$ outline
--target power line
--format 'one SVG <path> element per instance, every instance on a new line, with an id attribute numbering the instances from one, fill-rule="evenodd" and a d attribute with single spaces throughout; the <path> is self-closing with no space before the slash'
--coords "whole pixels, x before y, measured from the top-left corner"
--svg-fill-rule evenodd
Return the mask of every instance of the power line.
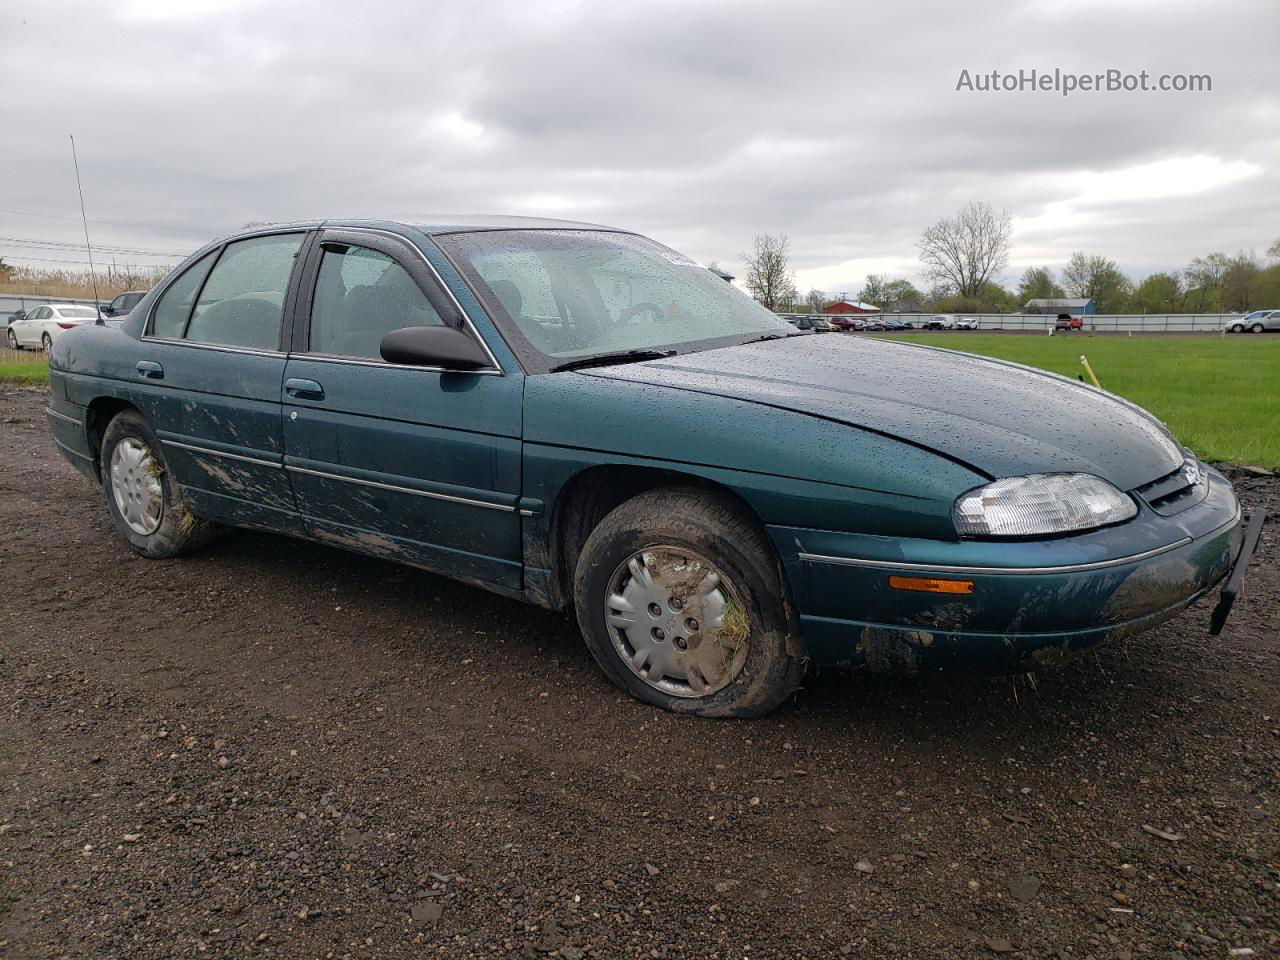
<path id="1" fill-rule="evenodd" d="M 48 263 L 54 263 L 87 265 L 90 261 L 83 259 L 78 260 L 49 258 L 29 256 L 23 254 L 11 256 L 14 261 L 36 261 Z M 164 263 L 129 263 L 115 269 L 120 269 L 140 267 L 151 268 L 171 269 L 173 265 Z M 99 267 L 97 272 L 105 272 L 106 267 Z"/>
<path id="2" fill-rule="evenodd" d="M 43 240 L 35 238 L 13 237 L 0 236 L 0 245 L 35 248 L 64 249 L 79 249 L 83 244 L 63 241 Z M 137 254 L 179 258 L 187 256 L 187 253 L 181 253 L 148 249 L 106 245 L 99 245 L 98 250 L 102 252 L 125 254 Z"/>
<path id="3" fill-rule="evenodd" d="M 141 227 L 179 232 L 188 234 L 192 233 L 192 228 L 152 222 L 118 219 L 90 218 L 90 223 Z M 0 208 L 0 213 L 18 216 L 25 216 L 52 219 L 61 219 L 78 220 L 78 216 L 69 214 L 42 212 L 4 208 Z"/>

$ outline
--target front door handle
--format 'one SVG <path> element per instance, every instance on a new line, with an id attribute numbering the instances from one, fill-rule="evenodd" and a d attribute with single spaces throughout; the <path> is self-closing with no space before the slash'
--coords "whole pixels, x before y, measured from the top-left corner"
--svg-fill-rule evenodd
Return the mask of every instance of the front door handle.
<path id="1" fill-rule="evenodd" d="M 148 379 L 160 380 L 164 378 L 164 373 L 162 365 L 156 361 L 138 361 L 135 368 L 141 377 Z"/>
<path id="2" fill-rule="evenodd" d="M 297 399 L 312 400 L 323 400 L 325 396 L 323 386 L 315 380 L 296 378 L 287 378 L 284 383 L 286 395 Z"/>

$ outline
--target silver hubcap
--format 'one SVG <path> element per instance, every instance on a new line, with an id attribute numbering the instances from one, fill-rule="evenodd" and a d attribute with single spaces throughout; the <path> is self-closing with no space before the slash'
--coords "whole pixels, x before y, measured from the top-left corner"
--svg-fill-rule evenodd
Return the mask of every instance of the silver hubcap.
<path id="1" fill-rule="evenodd" d="M 616 650 L 632 671 L 652 687 L 670 695 L 681 697 L 705 697 L 725 687 L 741 673 L 749 647 L 749 630 L 744 609 L 734 589 L 715 566 L 702 557 L 683 548 L 656 545 L 634 554 L 618 566 L 609 582 L 605 618 Z"/>
<path id="2" fill-rule="evenodd" d="M 110 468 L 112 491 L 118 511 L 128 526 L 140 535 L 148 536 L 158 530 L 163 514 L 163 495 L 158 466 L 147 446 L 135 438 L 124 438 L 113 449 Z"/>

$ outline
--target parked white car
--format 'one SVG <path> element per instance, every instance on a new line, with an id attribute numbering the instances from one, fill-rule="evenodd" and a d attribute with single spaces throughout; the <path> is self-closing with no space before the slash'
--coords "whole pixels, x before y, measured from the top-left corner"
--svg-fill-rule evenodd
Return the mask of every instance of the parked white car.
<path id="1" fill-rule="evenodd" d="M 14 320 L 8 325 L 7 334 L 8 346 L 13 349 L 34 348 L 49 350 L 53 343 L 64 332 L 84 323 L 94 323 L 98 317 L 98 311 L 93 307 L 69 304 L 45 304 L 33 308 L 23 318 Z"/>
<path id="2" fill-rule="evenodd" d="M 948 314 L 938 314 L 930 317 L 923 324 L 923 328 L 929 330 L 976 330 L 978 326 L 977 318 L 965 317 L 958 317 Z"/>
<path id="3" fill-rule="evenodd" d="M 1247 331 L 1254 333 L 1260 333 L 1269 330 L 1280 330 L 1280 310 L 1270 309 L 1256 310 L 1246 316 L 1235 318 L 1226 322 L 1223 327 L 1230 332 L 1237 333 Z"/>

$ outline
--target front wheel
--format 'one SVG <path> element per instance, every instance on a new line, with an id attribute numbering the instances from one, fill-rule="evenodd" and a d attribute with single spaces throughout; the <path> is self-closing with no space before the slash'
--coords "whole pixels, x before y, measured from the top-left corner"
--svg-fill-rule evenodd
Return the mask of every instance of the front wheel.
<path id="1" fill-rule="evenodd" d="M 21 349 L 15 331 L 11 328 L 7 330 L 7 339 L 9 348 L 15 351 Z"/>
<path id="2" fill-rule="evenodd" d="M 706 716 L 758 716 L 773 710 L 795 690 L 803 675 L 805 662 L 772 548 L 755 521 L 734 505 L 693 487 L 650 491 L 622 504 L 604 518 L 588 538 L 577 564 L 574 593 L 578 621 L 589 649 L 609 679 L 638 699 L 671 711 Z"/>
<path id="3" fill-rule="evenodd" d="M 1233 333 L 1239 333 L 1243 332 L 1244 328 L 1241 324 L 1234 324 L 1229 327 L 1229 331 Z"/>
<path id="4" fill-rule="evenodd" d="M 1264 332 L 1264 325 L 1261 323 L 1254 323 L 1250 328 L 1250 332 L 1257 334 Z"/>
<path id="5" fill-rule="evenodd" d="M 125 410 L 110 421 L 104 433 L 100 451 L 101 475 L 108 508 L 117 529 L 135 551 L 150 558 L 161 559 L 175 556 L 202 544 L 213 528 L 210 523 L 191 514 L 181 498 L 179 487 L 168 470 L 160 450 L 159 441 L 144 418 L 135 411 Z"/>

